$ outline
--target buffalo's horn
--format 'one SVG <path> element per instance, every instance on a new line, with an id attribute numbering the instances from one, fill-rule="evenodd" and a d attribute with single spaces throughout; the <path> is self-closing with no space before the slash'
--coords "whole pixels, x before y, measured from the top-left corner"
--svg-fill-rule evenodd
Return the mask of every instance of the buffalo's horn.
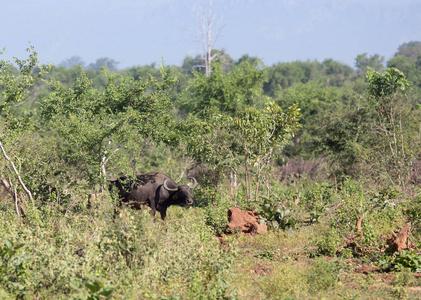
<path id="1" fill-rule="evenodd" d="M 177 188 L 169 188 L 167 185 L 167 183 L 168 179 L 166 179 L 163 184 L 164 188 L 169 191 L 176 191 L 178 190 L 178 186 Z"/>
<path id="2" fill-rule="evenodd" d="M 196 179 L 193 177 L 189 177 L 189 180 L 190 178 L 193 182 L 193 185 L 189 186 L 190 188 L 191 189 L 196 188 L 198 184 Z"/>

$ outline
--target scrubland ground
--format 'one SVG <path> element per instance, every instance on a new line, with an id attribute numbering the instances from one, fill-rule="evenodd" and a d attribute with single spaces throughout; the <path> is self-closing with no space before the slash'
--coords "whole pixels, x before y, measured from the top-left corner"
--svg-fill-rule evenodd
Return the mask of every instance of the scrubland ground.
<path id="1" fill-rule="evenodd" d="M 403 44 L 385 70 L 381 63 L 365 64 L 357 71 L 336 61 L 283 63 L 268 68 L 256 57 L 245 57 L 236 62 L 224 59 L 213 62 L 211 75 L 190 67 L 141 66 L 113 73 L 105 67 L 97 71 L 75 66 L 69 69 L 41 64 L 32 46 L 27 59 L 0 60 L 0 145 L 2 157 L 0 169 L 0 299 L 355 299 L 420 298 L 421 249 L 421 126 L 421 70 L 419 57 L 421 42 Z M 195 207 L 170 207 L 167 222 L 151 221 L 148 210 L 117 209 L 115 198 L 107 192 L 88 203 L 88 195 L 106 189 L 106 180 L 121 174 L 134 175 L 150 171 L 165 172 L 172 178 L 194 176 L 200 185 L 192 191 Z M 267 234 L 248 236 L 238 231 L 226 233 L 227 211 L 232 207 L 255 210 L 269 229 Z M 358 61 L 378 60 L 363 54 Z"/>
<path id="2" fill-rule="evenodd" d="M 115 215 L 111 198 L 106 194 L 94 204 L 91 209 L 86 209 L 86 200 L 82 197 L 64 210 L 56 203 L 50 203 L 32 211 L 28 209 L 26 219 L 19 219 L 14 212 L 12 203 L 6 196 L 1 200 L 0 223 L 2 234 L 0 240 L 0 299 L 103 299 L 107 298 L 126 299 L 412 299 L 421 298 L 421 278 L 420 233 L 419 224 L 406 212 L 420 209 L 420 198 L 407 200 L 401 195 L 392 193 L 376 195 L 365 192 L 362 184 L 350 181 L 337 188 L 333 186 L 309 183 L 297 190 L 295 186 L 284 187 L 283 195 L 294 195 L 301 201 L 288 201 L 280 198 L 272 199 L 272 213 L 259 209 L 259 204 L 253 204 L 269 226 L 268 234 L 246 236 L 240 232 L 226 234 L 223 227 L 227 222 L 226 211 L 234 201 L 228 197 L 217 197 L 214 203 L 204 207 L 170 207 L 166 224 L 157 218 L 153 223 L 147 210 L 137 211 L 123 208 Z M 409 249 L 397 254 L 387 252 L 386 237 L 409 221 L 414 222 Z M 358 229 L 357 223 L 362 213 L 366 215 Z M 281 207 L 283 216 L 274 214 Z M 359 228 L 363 234 L 358 236 Z"/>

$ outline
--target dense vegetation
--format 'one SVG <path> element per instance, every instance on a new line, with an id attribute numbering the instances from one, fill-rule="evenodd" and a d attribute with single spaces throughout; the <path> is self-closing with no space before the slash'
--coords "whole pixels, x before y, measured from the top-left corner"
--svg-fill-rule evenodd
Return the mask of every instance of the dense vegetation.
<path id="1" fill-rule="evenodd" d="M 235 62 L 224 50 L 216 51 L 209 77 L 201 67 L 202 57 L 186 57 L 182 66 L 150 65 L 117 70 L 115 60 L 104 58 L 85 67 L 77 56 L 57 66 L 40 64 L 32 47 L 26 60 L 0 61 L 0 146 L 2 153 L 0 168 L 0 299 L 45 299 L 94 299 L 107 298 L 150 299 L 314 299 L 322 298 L 357 299 L 421 297 L 421 194 L 421 42 L 410 42 L 400 46 L 395 56 L 386 63 L 379 55 L 358 54 L 354 68 L 333 60 L 280 63 L 267 67 L 256 57 L 245 55 Z M 200 186 L 193 191 L 194 207 L 170 207 L 167 222 L 150 220 L 148 212 L 117 208 L 116 196 L 108 192 L 106 180 L 121 173 L 131 175 L 148 171 L 162 171 L 175 179 L 188 174 L 197 177 Z M 255 209 L 270 230 L 266 234 L 254 236 L 226 232 L 227 210 L 234 206 L 243 209 Z M 409 223 L 410 229 L 406 250 L 394 252 L 390 243 L 395 232 Z"/>

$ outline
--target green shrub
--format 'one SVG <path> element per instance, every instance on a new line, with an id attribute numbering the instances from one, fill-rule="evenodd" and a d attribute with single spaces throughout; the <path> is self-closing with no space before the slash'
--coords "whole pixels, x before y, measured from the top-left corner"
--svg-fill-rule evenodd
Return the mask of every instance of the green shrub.
<path id="1" fill-rule="evenodd" d="M 334 229 L 330 228 L 321 235 L 322 236 L 317 237 L 316 242 L 318 248 L 318 252 L 322 255 L 332 256 L 336 256 L 336 253 L 339 247 L 341 242 L 337 232 Z"/>
<path id="2" fill-rule="evenodd" d="M 360 233 L 356 223 L 362 218 L 361 228 L 363 236 L 359 243 L 367 247 L 375 246 L 379 247 L 384 245 L 384 234 L 394 231 L 405 223 L 405 219 L 402 213 L 400 198 L 401 194 L 393 190 L 387 188 L 380 190 L 366 191 L 362 182 L 358 182 L 348 179 L 342 184 L 337 196 L 339 201 L 336 205 L 336 209 L 332 210 L 332 216 L 329 220 L 330 225 L 335 227 L 340 235 L 344 237 L 350 234 L 357 237 Z"/>
<path id="3" fill-rule="evenodd" d="M 96 212 L 85 211 L 78 213 L 69 212 L 65 215 L 57 214 L 46 214 L 42 216 L 42 227 L 14 222 L 14 216 L 3 214 L 0 218 L 0 228 L 4 228 L 3 234 L 6 239 L 21 241 L 26 245 L 21 249 L 19 244 L 8 243 L 0 249 L 7 254 L 3 256 L 2 270 L 6 270 L 7 282 L 0 283 L 0 294 L 4 298 L 17 296 L 26 294 L 28 298 L 78 298 L 104 296 L 111 291 L 109 287 L 116 287 L 112 295 L 118 298 L 144 299 L 149 295 L 153 298 L 170 297 L 212 299 L 223 298 L 227 292 L 228 271 L 232 264 L 234 257 L 230 249 L 223 249 L 214 235 L 214 229 L 207 225 L 203 209 L 195 208 L 170 207 L 168 211 L 168 221 L 165 223 L 159 219 L 152 221 L 148 210 L 138 211 L 123 208 L 113 220 L 113 212 L 100 208 Z M 15 255 L 10 256 L 8 250 L 18 248 Z M 30 252 L 30 259 L 21 255 Z M 100 280 L 94 278 L 106 278 L 107 284 Z M 4 259 L 9 260 L 5 268 Z M 11 282 L 20 284 L 12 287 Z"/>
<path id="4" fill-rule="evenodd" d="M 203 209 L 205 216 L 206 220 L 206 224 L 213 228 L 216 233 L 220 234 L 224 232 L 228 223 L 228 211 L 233 205 L 227 198 L 219 197 L 212 203 L 211 203 Z"/>
<path id="5" fill-rule="evenodd" d="M 111 295 L 115 288 L 106 283 L 106 281 L 102 279 L 97 277 L 91 276 L 83 283 L 77 281 L 73 281 L 70 283 L 71 287 L 78 291 L 79 293 L 78 297 L 72 298 L 75 300 L 89 300 L 106 299 L 110 299 Z"/>
<path id="6" fill-rule="evenodd" d="M 411 233 L 414 237 L 414 242 L 418 248 L 421 248 L 421 191 L 417 191 L 417 197 L 411 199 L 407 199 L 402 205 L 403 211 L 403 213 L 409 222 L 410 220 L 412 223 L 413 228 Z"/>
<path id="7" fill-rule="evenodd" d="M 410 251 L 404 250 L 400 253 L 395 253 L 394 256 L 394 260 L 392 260 L 392 267 L 396 270 L 400 270 L 408 268 L 414 272 L 421 273 L 421 256 L 420 254 L 413 251 Z"/>
<path id="8" fill-rule="evenodd" d="M 340 256 L 345 259 L 350 258 L 354 257 L 353 256 L 353 252 L 352 249 L 348 248 L 345 248 L 341 249 L 341 251 Z"/>
<path id="9" fill-rule="evenodd" d="M 307 276 L 310 289 L 312 292 L 321 291 L 325 291 L 330 288 L 334 287 L 339 280 L 342 270 L 341 266 L 336 259 L 334 260 L 327 260 L 323 257 L 319 257 L 315 259 L 312 269 L 308 272 Z"/>
<path id="10" fill-rule="evenodd" d="M 393 286 L 417 286 L 417 281 L 412 269 L 403 267 L 399 270 L 401 271 L 397 273 L 395 277 L 392 281 Z"/>
<path id="11" fill-rule="evenodd" d="M 279 201 L 273 200 L 265 196 L 261 196 L 262 202 L 261 200 L 260 207 L 259 216 L 264 220 L 265 220 L 268 226 L 276 230 L 280 228 L 284 230 L 288 228 L 294 228 L 296 224 L 296 219 L 294 215 L 294 210 L 286 207 Z"/>
<path id="12" fill-rule="evenodd" d="M 309 286 L 305 274 L 310 270 L 291 264 L 279 266 L 274 274 L 264 279 L 260 285 L 265 294 L 268 299 L 278 299 L 296 297 L 296 299 L 303 299 L 307 298 Z"/>
<path id="13" fill-rule="evenodd" d="M 318 208 L 323 207 L 327 204 L 332 203 L 334 199 L 334 188 L 331 184 L 327 183 L 319 183 L 315 182 L 307 186 L 301 200 L 301 205 L 305 206 L 307 210 L 313 210 Z"/>
<path id="14" fill-rule="evenodd" d="M 4 288 L 4 291 L 19 298 L 20 298 L 27 294 L 27 286 L 28 282 L 27 275 L 28 263 L 31 258 L 25 252 L 21 252 L 21 248 L 25 245 L 22 243 L 12 243 L 7 237 L 4 241 L 4 245 L 0 246 L 0 289 Z"/>

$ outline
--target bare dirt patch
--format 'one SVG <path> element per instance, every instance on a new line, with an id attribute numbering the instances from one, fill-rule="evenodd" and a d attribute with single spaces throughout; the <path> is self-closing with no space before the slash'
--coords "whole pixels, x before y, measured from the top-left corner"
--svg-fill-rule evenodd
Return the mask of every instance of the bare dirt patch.
<path id="1" fill-rule="evenodd" d="M 356 269 L 355 272 L 355 273 L 359 274 L 363 274 L 367 275 L 371 273 L 376 273 L 380 271 L 379 267 L 371 266 L 363 266 L 361 267 Z"/>
<path id="2" fill-rule="evenodd" d="M 272 273 L 273 272 L 273 268 L 269 266 L 265 265 L 262 265 L 258 264 L 251 270 L 258 275 L 268 275 Z"/>

